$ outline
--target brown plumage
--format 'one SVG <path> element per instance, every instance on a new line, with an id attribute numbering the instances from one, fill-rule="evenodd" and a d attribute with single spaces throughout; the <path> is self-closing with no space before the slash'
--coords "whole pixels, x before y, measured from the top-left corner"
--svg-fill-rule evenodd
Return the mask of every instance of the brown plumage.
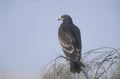
<path id="1" fill-rule="evenodd" d="M 79 28 L 73 24 L 72 19 L 69 15 L 65 15 L 61 16 L 58 20 L 62 20 L 63 21 L 59 28 L 58 33 L 59 40 L 63 50 L 66 56 L 70 61 L 70 71 L 73 73 L 77 73 L 75 72 L 80 73 L 81 70 L 81 66 L 85 67 L 84 66 L 80 60 L 81 58 L 81 51 L 82 47 L 81 40 L 81 36 Z"/>

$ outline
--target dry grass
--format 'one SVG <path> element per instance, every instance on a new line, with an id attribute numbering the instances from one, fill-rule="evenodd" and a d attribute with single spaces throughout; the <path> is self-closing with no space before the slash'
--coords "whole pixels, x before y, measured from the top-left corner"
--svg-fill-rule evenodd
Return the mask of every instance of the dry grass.
<path id="1" fill-rule="evenodd" d="M 94 49 L 82 54 L 82 58 L 81 61 L 84 62 L 84 63 L 86 67 L 84 68 L 82 68 L 82 70 L 80 74 L 73 74 L 70 72 L 69 65 L 69 61 L 66 61 L 67 58 L 63 56 L 61 56 L 61 55 L 57 57 L 53 60 L 47 65 L 46 66 L 42 72 L 41 77 L 40 75 L 40 79 L 89 79 L 87 78 L 92 79 L 108 79 L 110 76 L 109 75 L 112 70 L 116 64 L 117 64 L 119 59 L 120 59 L 120 49 L 116 49 L 109 47 L 104 47 L 100 48 Z"/>
<path id="2" fill-rule="evenodd" d="M 118 64 L 116 67 L 112 72 L 111 79 L 120 79 L 120 60 Z"/>

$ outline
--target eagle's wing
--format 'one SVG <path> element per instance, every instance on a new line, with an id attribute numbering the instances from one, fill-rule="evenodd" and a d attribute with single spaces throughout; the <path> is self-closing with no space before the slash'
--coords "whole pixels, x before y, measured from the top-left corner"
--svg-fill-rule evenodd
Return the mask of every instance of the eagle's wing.
<path id="1" fill-rule="evenodd" d="M 59 34 L 59 40 L 63 50 L 68 53 L 70 54 L 73 53 L 74 49 L 73 42 L 74 39 L 71 33 L 72 32 L 66 31 L 61 31 L 60 29 Z"/>
<path id="2" fill-rule="evenodd" d="M 59 36 L 59 39 L 60 43 L 62 46 L 63 50 L 67 52 L 68 53 L 73 53 L 73 51 L 79 52 L 80 54 L 81 50 L 81 42 L 80 31 L 78 27 L 74 26 L 69 29 L 65 29 L 65 31 L 62 29 L 63 30 L 59 29 L 59 34 L 58 32 Z"/>
<path id="3" fill-rule="evenodd" d="M 72 29 L 73 33 L 71 34 L 73 34 L 75 41 L 75 45 L 74 46 L 77 52 L 81 53 L 82 46 L 81 41 L 81 36 L 80 31 L 78 27 L 74 25 L 74 27 L 72 27 L 73 31 Z"/>

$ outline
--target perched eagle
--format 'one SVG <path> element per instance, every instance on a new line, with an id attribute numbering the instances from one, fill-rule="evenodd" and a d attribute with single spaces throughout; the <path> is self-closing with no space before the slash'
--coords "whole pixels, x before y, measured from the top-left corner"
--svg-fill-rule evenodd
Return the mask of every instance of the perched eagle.
<path id="1" fill-rule="evenodd" d="M 79 28 L 73 24 L 72 18 L 68 15 L 64 15 L 60 17 L 59 16 L 58 20 L 62 20 L 63 21 L 58 30 L 58 35 L 60 43 L 62 47 L 62 49 L 65 54 L 67 58 L 68 60 L 69 58 L 70 64 L 70 71 L 73 73 L 80 73 L 81 69 L 81 67 L 84 67 L 84 64 L 80 61 L 81 57 L 81 51 L 82 47 L 81 42 L 81 36 Z"/>

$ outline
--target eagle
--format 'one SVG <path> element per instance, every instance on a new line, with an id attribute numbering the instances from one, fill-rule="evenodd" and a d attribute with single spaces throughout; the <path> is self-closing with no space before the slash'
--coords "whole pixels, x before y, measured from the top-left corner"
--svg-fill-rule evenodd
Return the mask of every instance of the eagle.
<path id="1" fill-rule="evenodd" d="M 58 18 L 58 22 L 59 21 L 61 20 L 62 22 L 58 30 L 58 35 L 59 41 L 61 45 L 63 51 L 66 56 L 67 60 L 68 58 L 70 62 L 70 71 L 73 73 L 80 73 L 81 69 L 81 67 L 85 67 L 83 63 L 80 61 L 81 57 L 81 51 L 82 47 L 81 38 L 80 29 L 75 25 L 73 23 L 72 19 L 69 15 L 65 14 Z"/>

